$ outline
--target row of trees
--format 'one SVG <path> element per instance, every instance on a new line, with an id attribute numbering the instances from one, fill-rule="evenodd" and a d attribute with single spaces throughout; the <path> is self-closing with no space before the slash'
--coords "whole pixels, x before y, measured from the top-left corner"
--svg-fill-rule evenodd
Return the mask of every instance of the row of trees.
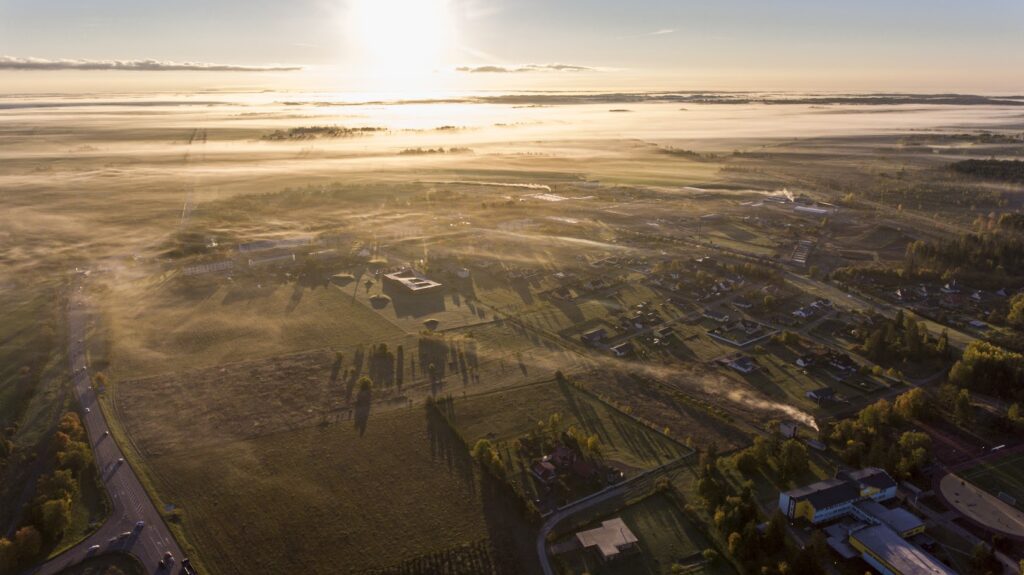
<path id="1" fill-rule="evenodd" d="M 78 415 L 72 411 L 62 415 L 54 440 L 56 448 L 56 464 L 53 473 L 41 475 L 37 482 L 35 497 L 24 519 L 24 524 L 16 533 L 13 540 L 0 537 L 0 572 L 8 572 L 31 564 L 38 558 L 44 547 L 53 545 L 60 541 L 70 523 L 73 504 L 80 492 L 80 481 L 84 474 L 93 472 L 93 461 L 85 430 Z"/>

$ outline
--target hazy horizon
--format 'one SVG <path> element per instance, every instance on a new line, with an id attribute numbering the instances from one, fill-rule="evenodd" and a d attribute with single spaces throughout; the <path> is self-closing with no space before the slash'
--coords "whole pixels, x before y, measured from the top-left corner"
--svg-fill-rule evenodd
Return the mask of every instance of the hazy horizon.
<path id="1" fill-rule="evenodd" d="M 962 92 L 1000 94 L 1024 92 L 1024 59 L 1018 22 L 1024 21 L 1024 4 L 1007 0 L 987 0 L 966 5 L 958 2 L 863 2 L 851 5 L 789 0 L 769 6 L 747 0 L 707 4 L 653 0 L 637 5 L 569 0 L 554 5 L 500 0 L 303 0 L 285 5 L 270 2 L 192 1 L 166 6 L 111 0 L 85 4 L 64 0 L 41 3 L 5 0 L 0 1 L 0 88 L 4 93 L 244 90 L 381 91 L 441 92 L 475 90 L 760 90 L 868 92 Z"/>

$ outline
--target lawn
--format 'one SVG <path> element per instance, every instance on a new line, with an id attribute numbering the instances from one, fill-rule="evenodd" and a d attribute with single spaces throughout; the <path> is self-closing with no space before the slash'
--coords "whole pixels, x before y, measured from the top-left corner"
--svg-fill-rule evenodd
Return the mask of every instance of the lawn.
<path id="1" fill-rule="evenodd" d="M 451 437 L 450 430 L 428 418 L 423 408 L 419 407 L 368 416 L 364 435 L 349 421 L 194 449 L 183 449 L 144 460 L 162 501 L 178 506 L 171 523 L 180 523 L 205 570 L 218 573 L 322 573 L 355 572 L 392 565 L 408 558 L 491 537 L 492 531 L 508 533 L 502 513 L 488 513 L 497 506 L 478 480 L 466 449 Z"/>
<path id="2" fill-rule="evenodd" d="M 1024 510 L 1024 453 L 1018 453 L 997 460 L 993 462 L 986 462 L 959 474 L 965 479 L 998 497 L 1001 491 L 1017 499 L 1016 508 Z"/>
<path id="3" fill-rule="evenodd" d="M 615 515 L 606 517 L 574 530 L 576 532 L 600 526 L 602 520 L 620 517 L 638 539 L 639 553 L 621 557 L 614 562 L 603 563 L 594 559 L 590 553 L 578 550 L 559 557 L 562 563 L 574 573 L 612 574 L 673 574 L 673 565 L 694 566 L 702 561 L 701 552 L 711 546 L 704 535 L 678 508 L 675 502 L 665 495 L 654 494 L 626 507 Z M 729 568 L 724 561 L 716 565 L 706 565 L 687 572 L 730 573 Z M 562 539 L 568 541 L 574 534 Z"/>

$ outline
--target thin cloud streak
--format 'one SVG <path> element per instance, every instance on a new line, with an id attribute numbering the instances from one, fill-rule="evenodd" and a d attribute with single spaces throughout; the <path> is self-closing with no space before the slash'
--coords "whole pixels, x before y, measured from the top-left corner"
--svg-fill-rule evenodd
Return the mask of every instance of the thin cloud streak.
<path id="1" fill-rule="evenodd" d="M 562 64 L 545 64 L 543 65 L 531 64 L 526 65 L 511 67 L 491 65 L 477 66 L 461 66 L 454 69 L 458 72 L 471 73 L 517 73 L 540 72 L 574 72 L 595 71 L 595 68 L 574 65 Z"/>
<path id="2" fill-rule="evenodd" d="M 303 70 L 298 66 L 249 66 L 194 62 L 176 62 L 147 59 L 141 60 L 102 60 L 19 58 L 20 57 L 0 56 L 0 70 L 24 70 L 28 71 L 53 70 L 86 70 L 145 71 L 199 71 L 222 72 L 282 72 Z"/>

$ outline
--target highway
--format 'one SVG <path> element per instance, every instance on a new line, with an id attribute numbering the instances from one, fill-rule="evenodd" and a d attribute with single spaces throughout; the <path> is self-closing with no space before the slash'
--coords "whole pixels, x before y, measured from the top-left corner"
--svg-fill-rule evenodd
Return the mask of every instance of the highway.
<path id="1" fill-rule="evenodd" d="M 85 339 L 88 319 L 85 297 L 80 288 L 81 279 L 73 284 L 68 311 L 69 359 L 74 391 L 82 408 L 81 416 L 93 449 L 96 464 L 113 507 L 106 522 L 93 534 L 75 546 L 48 561 L 25 572 L 27 574 L 51 575 L 88 557 L 114 551 L 130 553 L 141 561 L 148 574 L 182 573 L 180 561 L 183 557 L 182 551 L 127 461 L 120 461 L 124 456 L 112 436 L 104 434 L 109 429 L 90 382 L 91 377 L 87 368 Z M 174 556 L 173 564 L 168 568 L 159 568 L 159 562 L 169 550 Z M 144 527 L 136 528 L 138 521 L 145 521 Z M 90 547 L 100 545 L 98 550 L 90 552 Z"/>

